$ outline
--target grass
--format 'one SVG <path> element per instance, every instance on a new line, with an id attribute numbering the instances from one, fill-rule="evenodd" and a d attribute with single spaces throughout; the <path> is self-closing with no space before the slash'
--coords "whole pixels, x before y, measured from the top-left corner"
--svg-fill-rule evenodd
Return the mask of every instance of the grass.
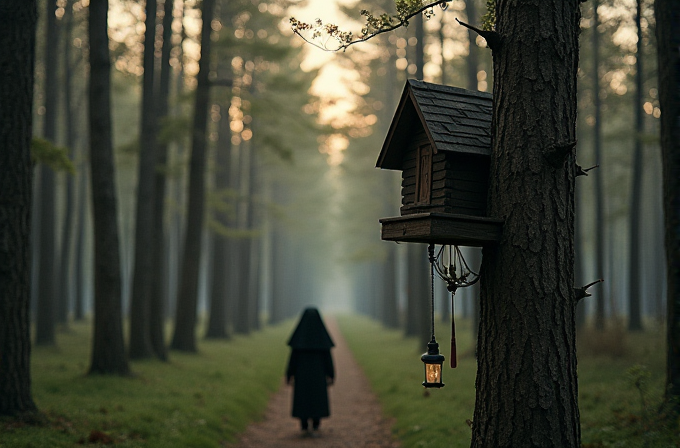
<path id="1" fill-rule="evenodd" d="M 474 410 L 476 361 L 472 355 L 472 341 L 469 328 L 457 321 L 457 333 L 458 367 L 454 370 L 447 368 L 450 348 L 448 335 L 439 334 L 440 351 L 447 359 L 443 375 L 444 388 L 427 392 L 421 385 L 423 378 L 423 367 L 420 356 L 427 348 L 418 346 L 416 338 L 405 338 L 402 331 L 386 330 L 379 324 L 367 318 L 342 316 L 338 320 L 344 335 L 358 362 L 362 366 L 381 402 L 385 413 L 395 419 L 394 432 L 404 447 L 469 447 L 471 431 L 466 421 L 472 419 Z"/>
<path id="2" fill-rule="evenodd" d="M 284 343 L 295 322 L 291 322 L 267 328 L 248 337 L 235 337 L 229 341 L 199 341 L 199 354 L 171 352 L 169 364 L 153 360 L 130 363 L 134 377 L 86 376 L 90 347 L 90 324 L 73 324 L 68 332 L 58 335 L 58 348 L 33 348 L 32 359 L 33 396 L 38 407 L 50 420 L 45 426 L 19 426 L 0 421 L 0 448 L 73 447 L 93 441 L 101 444 L 112 443 L 122 447 L 211 447 L 226 446 L 251 421 L 261 418 L 271 394 L 279 388 L 289 350 Z"/>
<path id="3" fill-rule="evenodd" d="M 22 426 L 0 420 L 0 448 L 70 447 L 88 445 L 90 440 L 103 444 L 107 442 L 123 447 L 211 447 L 228 446 L 249 422 L 261 418 L 271 394 L 280 386 L 288 354 L 285 342 L 296 322 L 291 321 L 257 332 L 248 337 L 236 337 L 229 341 L 199 341 L 199 354 L 171 353 L 171 362 L 147 361 L 130 363 L 135 376 L 128 378 L 85 375 L 89 362 L 90 324 L 73 324 L 68 332 L 59 334 L 57 348 L 34 347 L 32 357 L 33 395 L 37 405 L 48 417 L 49 423 L 42 426 Z M 412 338 L 404 338 L 401 331 L 386 330 L 379 323 L 363 317 L 341 316 L 337 319 L 357 359 L 364 369 L 381 401 L 385 413 L 395 419 L 394 432 L 405 447 L 469 447 L 471 430 L 468 424 L 474 412 L 476 363 L 472 354 L 473 343 L 468 321 L 457 321 L 459 365 L 455 370 L 444 368 L 444 388 L 427 392 L 421 386 L 423 371 L 419 356 L 425 349 Z M 664 334 L 662 328 L 628 336 L 615 328 L 606 334 L 586 333 L 579 335 L 579 383 L 583 448 L 620 447 L 680 447 L 680 433 L 668 429 L 660 409 L 665 375 Z M 444 325 L 438 325 L 440 349 L 448 359 L 449 344 Z"/>
<path id="4" fill-rule="evenodd" d="M 414 338 L 405 338 L 401 331 L 386 330 L 379 324 L 366 318 L 342 316 L 339 322 L 348 343 L 370 380 L 383 406 L 384 412 L 395 419 L 394 431 L 405 447 L 469 447 L 471 432 L 468 424 L 474 413 L 476 363 L 472 354 L 473 342 L 468 321 L 457 322 L 458 367 L 454 370 L 445 367 L 443 378 L 446 387 L 425 393 L 421 385 L 423 374 L 419 356 L 426 348 L 419 346 Z M 661 407 L 665 375 L 664 333 L 662 328 L 647 332 L 615 337 L 589 332 L 579 335 L 579 399 L 583 448 L 608 447 L 680 447 L 680 431 L 671 429 L 664 418 Z M 447 326 L 438 325 L 440 350 L 448 359 L 449 337 L 441 331 Z M 610 343 L 609 351 L 603 353 L 601 346 L 606 338 Z M 625 347 L 615 347 L 616 343 Z"/>

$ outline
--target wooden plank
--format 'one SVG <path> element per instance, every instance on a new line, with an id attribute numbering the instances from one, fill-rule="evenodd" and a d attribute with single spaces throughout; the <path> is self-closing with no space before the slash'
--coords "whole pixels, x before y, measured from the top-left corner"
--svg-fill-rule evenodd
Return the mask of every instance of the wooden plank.
<path id="1" fill-rule="evenodd" d="M 405 187 L 416 184 L 415 183 L 415 176 L 410 176 L 402 178 L 402 187 Z"/>
<path id="2" fill-rule="evenodd" d="M 472 171 L 448 169 L 433 170 L 432 178 L 434 182 L 444 180 L 444 179 L 455 180 L 456 182 L 473 183 L 479 184 L 485 190 L 488 182 L 488 170 L 479 170 L 478 172 Z"/>
<path id="3" fill-rule="evenodd" d="M 414 204 L 415 200 L 415 194 L 410 194 L 404 195 L 402 191 L 402 205 L 413 204 Z"/>
<path id="4" fill-rule="evenodd" d="M 494 218 L 480 217 L 474 217 L 456 214 L 434 213 L 421 213 L 398 217 L 381 219 L 382 229 L 382 239 L 390 241 L 447 244 L 478 247 L 497 243 L 501 240 L 503 220 Z"/>
<path id="5" fill-rule="evenodd" d="M 490 142 L 486 142 L 485 144 L 465 145 L 461 145 L 453 143 L 447 143 L 435 138 L 435 144 L 438 150 L 438 151 L 462 154 L 460 153 L 479 155 L 488 157 L 491 153 Z"/>
<path id="6" fill-rule="evenodd" d="M 406 172 L 407 171 L 412 169 L 415 170 L 416 166 L 416 159 L 414 158 L 409 160 L 404 161 L 404 162 L 402 166 L 402 170 Z"/>
<path id="7" fill-rule="evenodd" d="M 442 152 L 440 152 L 433 155 L 433 162 L 438 162 L 446 160 L 446 154 Z"/>
<path id="8" fill-rule="evenodd" d="M 448 189 L 465 192 L 474 193 L 481 193 L 486 194 L 487 186 L 486 178 L 484 181 L 459 179 L 455 179 L 451 177 L 446 177 L 443 179 L 434 180 L 435 176 L 433 175 L 432 189 Z"/>
<path id="9" fill-rule="evenodd" d="M 439 172 L 444 171 L 447 178 L 483 183 L 488 182 L 488 169 L 485 167 L 477 166 L 469 164 L 462 164 L 455 161 L 448 160 L 446 161 L 433 163 L 433 179 L 437 178 L 439 180 L 443 178 Z"/>
<path id="10" fill-rule="evenodd" d="M 405 196 L 413 195 L 415 197 L 416 190 L 417 188 L 415 182 L 413 182 L 413 183 L 402 188 L 402 195 Z"/>
<path id="11" fill-rule="evenodd" d="M 486 192 L 472 191 L 474 192 L 459 190 L 439 188 L 436 189 L 432 188 L 431 199 L 442 198 L 450 198 L 460 202 L 473 204 L 486 203 Z M 417 191 L 417 185 L 413 183 L 402 188 L 402 196 L 414 196 Z"/>
<path id="12" fill-rule="evenodd" d="M 472 217 L 484 217 L 486 214 L 486 210 L 476 205 L 472 205 L 468 206 L 459 204 L 451 203 L 451 199 L 440 198 L 432 200 L 430 204 L 417 204 L 411 203 L 401 204 L 400 213 L 402 216 L 425 213 L 433 213 L 438 212 L 465 215 Z"/>
<path id="13" fill-rule="evenodd" d="M 473 193 L 449 189 L 438 189 L 432 191 L 432 199 L 443 198 L 451 199 L 451 203 L 460 204 L 464 206 L 467 204 L 471 207 L 477 207 L 477 204 L 486 204 L 486 194 L 477 192 Z"/>

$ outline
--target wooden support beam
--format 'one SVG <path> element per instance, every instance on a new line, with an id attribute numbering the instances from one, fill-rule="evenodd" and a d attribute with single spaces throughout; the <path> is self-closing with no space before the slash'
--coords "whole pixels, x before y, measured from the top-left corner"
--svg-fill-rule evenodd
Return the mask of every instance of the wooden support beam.
<path id="1" fill-rule="evenodd" d="M 477 247 L 498 243 L 502 235 L 503 220 L 499 218 L 480 217 L 456 214 L 432 213 L 421 213 L 404 216 L 380 219 L 382 226 L 381 239 L 389 241 L 428 243 Z"/>

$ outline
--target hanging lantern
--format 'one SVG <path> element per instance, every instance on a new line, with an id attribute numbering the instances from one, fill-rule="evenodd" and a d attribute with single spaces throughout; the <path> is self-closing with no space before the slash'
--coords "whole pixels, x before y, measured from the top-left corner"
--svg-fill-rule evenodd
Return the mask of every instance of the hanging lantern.
<path id="1" fill-rule="evenodd" d="M 431 341 L 427 344 L 428 350 L 420 357 L 424 364 L 425 374 L 425 381 L 421 384 L 427 388 L 440 388 L 444 386 L 442 379 L 442 366 L 445 359 L 439 352 L 439 345 L 436 341 L 434 323 L 434 274 L 435 270 L 434 263 L 434 244 L 429 244 L 428 251 L 430 260 L 431 274 Z"/>
<path id="2" fill-rule="evenodd" d="M 466 287 L 474 285 L 479 279 L 479 274 L 472 271 L 465 260 L 461 251 L 457 246 L 447 246 L 443 245 L 435 256 L 434 244 L 430 244 L 428 248 L 429 259 L 431 266 L 431 276 L 434 278 L 435 271 L 439 277 L 447 283 L 447 289 L 451 294 L 451 353 L 450 364 L 451 368 L 457 368 L 457 357 L 455 327 L 455 319 L 454 296 L 459 287 Z"/>
<path id="3" fill-rule="evenodd" d="M 440 388 L 444 386 L 442 379 L 442 367 L 445 360 L 444 356 L 439 353 L 439 345 L 434 338 L 428 344 L 428 351 L 420 357 L 424 364 L 425 374 L 425 380 L 422 385 L 427 388 Z"/>

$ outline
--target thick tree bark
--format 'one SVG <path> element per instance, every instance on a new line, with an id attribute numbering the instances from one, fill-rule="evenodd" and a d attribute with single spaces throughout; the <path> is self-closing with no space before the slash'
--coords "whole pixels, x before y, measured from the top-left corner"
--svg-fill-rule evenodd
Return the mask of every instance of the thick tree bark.
<path id="1" fill-rule="evenodd" d="M 89 99 L 91 184 L 94 224 L 94 335 L 90 370 L 90 374 L 114 374 L 125 375 L 130 374 L 124 346 L 122 322 L 120 254 L 117 220 L 117 207 L 113 155 L 110 88 L 110 61 L 107 19 L 108 15 L 108 0 L 95 0 L 90 3 L 89 13 L 90 65 Z"/>
<path id="2" fill-rule="evenodd" d="M 33 88 L 37 7 L 35 0 L 20 2 L 3 2 L 0 7 L 0 102 L 0 190 L 0 416 L 24 417 L 34 415 L 37 411 L 31 391 L 30 356 L 31 349 L 30 334 L 30 240 L 33 169 L 30 152 L 32 129 Z"/>
<path id="3" fill-rule="evenodd" d="M 642 265 L 641 238 L 642 190 L 643 159 L 642 154 L 642 136 L 644 129 L 642 102 L 643 98 L 643 60 L 644 54 L 642 30 L 640 21 L 642 8 L 641 0 L 637 0 L 636 24 L 638 38 L 636 58 L 636 92 L 634 96 L 634 110 L 635 130 L 634 149 L 632 167 L 632 179 L 630 203 L 630 233 L 629 240 L 630 244 L 629 271 L 629 314 L 628 331 L 639 331 L 643 330 L 641 311 L 641 280 L 642 276 L 641 269 Z"/>
<path id="4" fill-rule="evenodd" d="M 40 175 L 40 185 L 39 204 L 40 210 L 38 260 L 37 311 L 35 331 L 36 335 L 35 341 L 36 345 L 52 345 L 56 343 L 55 334 L 55 328 L 57 297 L 55 286 L 55 238 L 56 230 L 53 224 L 55 220 L 55 174 L 52 168 L 42 163 L 39 169 Z M 47 28 L 45 36 L 45 95 L 44 138 L 56 145 L 57 126 L 56 128 L 58 96 L 58 75 L 57 71 L 58 61 L 58 30 L 55 12 L 57 6 L 55 0 L 49 0 L 46 4 L 46 14 Z"/>
<path id="5" fill-rule="evenodd" d="M 155 62 L 154 51 L 156 36 L 156 20 L 157 4 L 156 0 L 146 0 L 146 8 L 142 87 L 142 96 L 139 158 L 134 255 L 134 265 L 130 306 L 129 347 L 130 358 L 135 359 L 150 358 L 153 354 L 149 329 L 150 321 L 150 304 L 151 284 L 153 269 L 153 252 L 149 247 L 154 233 L 162 232 L 153 226 L 154 200 L 157 162 L 156 141 L 157 124 L 156 111 L 156 96 L 154 90 L 154 66 Z"/>
<path id="6" fill-rule="evenodd" d="M 673 407 L 676 413 L 680 413 L 680 53 L 680 4 L 675 0 L 655 0 L 656 27 L 658 48 L 659 93 L 661 112 L 661 143 L 663 166 L 663 181 L 665 224 L 665 241 L 667 268 L 667 380 L 666 398 Z"/>
<path id="7" fill-rule="evenodd" d="M 151 259 L 150 264 L 151 268 L 149 298 L 149 331 L 151 347 L 155 356 L 164 361 L 168 359 L 167 348 L 164 334 L 165 312 L 165 295 L 168 291 L 164 288 L 165 246 L 165 240 L 166 234 L 164 222 L 165 211 L 166 171 L 168 144 L 159 142 L 156 149 L 157 153 L 156 164 L 153 175 L 155 184 L 153 201 L 152 226 L 155 230 L 151 236 Z M 172 45 L 173 0 L 164 0 L 163 18 L 162 22 L 163 30 L 163 37 L 156 113 L 160 118 L 168 117 L 168 99 L 170 88 L 170 76 L 171 72 L 170 57 Z"/>
<path id="8" fill-rule="evenodd" d="M 501 38 L 494 48 L 494 103 L 492 133 L 493 148 L 490 179 L 489 214 L 505 219 L 502 241 L 497 246 L 484 248 L 481 281 L 481 315 L 478 345 L 477 391 L 471 447 L 542 447 L 580 447 L 580 431 L 577 386 L 573 283 L 574 245 L 574 167 L 573 148 L 576 118 L 576 80 L 580 13 L 578 0 L 535 0 L 521 2 L 501 1 L 497 3 L 497 30 Z"/>
<path id="9" fill-rule="evenodd" d="M 194 111 L 191 158 L 189 175 L 187 224 L 176 313 L 175 330 L 171 346 L 173 349 L 192 352 L 196 352 L 196 336 L 195 331 L 197 308 L 199 269 L 201 257 L 201 237 L 203 228 L 205 195 L 205 173 L 207 138 L 206 134 L 210 91 L 209 80 L 211 38 L 211 24 L 214 12 L 215 0 L 204 0 L 202 8 L 201 55 L 199 63 Z"/>

